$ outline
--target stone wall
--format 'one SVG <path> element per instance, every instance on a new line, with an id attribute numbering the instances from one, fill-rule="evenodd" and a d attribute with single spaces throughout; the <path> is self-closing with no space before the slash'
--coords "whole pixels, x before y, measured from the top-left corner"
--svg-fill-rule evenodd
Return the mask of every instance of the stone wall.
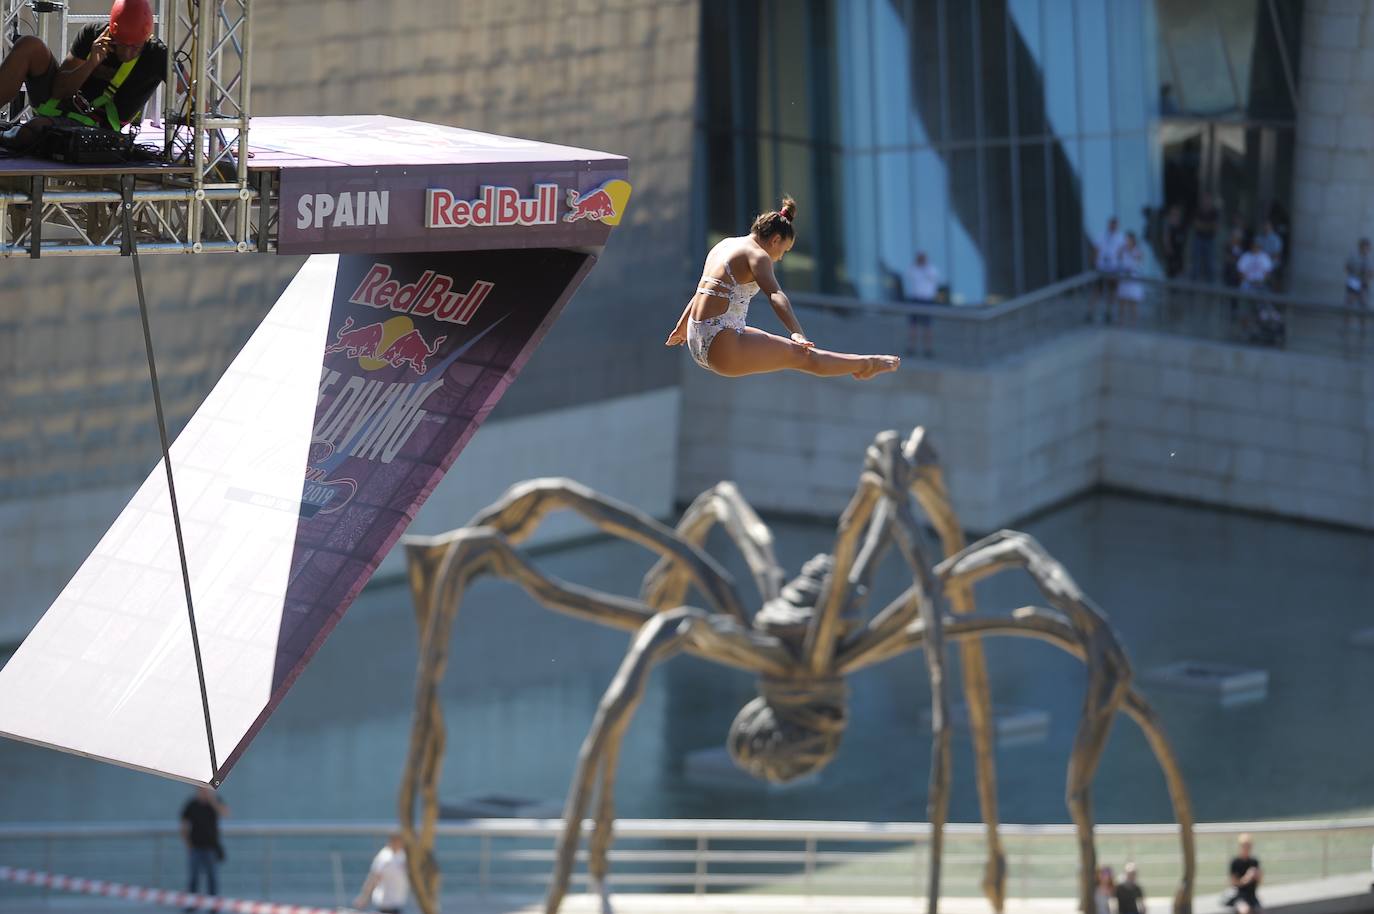
<path id="1" fill-rule="evenodd" d="M 1361 236 L 1374 237 L 1374 6 L 1365 0 L 1307 0 L 1304 10 L 1296 146 L 1292 272 L 1292 290 L 1325 301 L 1343 301 L 1343 264 Z"/>
<path id="2" fill-rule="evenodd" d="M 677 498 L 683 502 L 721 478 L 734 480 L 751 503 L 764 510 L 829 517 L 837 515 L 852 496 L 867 445 L 878 431 L 926 426 L 944 467 L 963 525 L 974 530 L 991 530 L 1092 487 L 1100 477 L 1103 344 L 1100 334 L 1080 333 L 990 369 L 959 369 L 908 358 L 900 372 L 866 382 L 782 373 L 739 379 L 721 379 L 689 364 L 684 370 L 682 448 Z"/>
<path id="3" fill-rule="evenodd" d="M 867 443 L 881 429 L 926 425 L 942 461 L 957 511 L 968 529 L 989 532 L 1098 485 L 1374 530 L 1374 364 L 1142 333 L 1086 329 L 986 370 L 955 369 L 909 360 L 900 373 L 867 383 L 779 374 L 736 380 L 720 379 L 691 366 L 684 375 L 682 448 L 677 498 L 684 502 L 719 478 L 734 479 L 756 508 L 833 518 L 851 496 Z"/>
<path id="4" fill-rule="evenodd" d="M 1105 334 L 1106 380 L 1103 410 L 1103 483 L 1125 489 L 1374 530 L 1374 365 L 1362 362 L 1127 333 Z"/>

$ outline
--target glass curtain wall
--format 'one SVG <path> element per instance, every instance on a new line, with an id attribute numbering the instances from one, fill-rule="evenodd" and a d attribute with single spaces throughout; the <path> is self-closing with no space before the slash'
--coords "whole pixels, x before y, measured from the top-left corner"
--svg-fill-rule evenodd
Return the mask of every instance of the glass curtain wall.
<path id="1" fill-rule="evenodd" d="M 895 296 L 897 277 L 921 249 L 940 270 L 956 303 L 996 300 L 1078 273 L 1091 263 L 1091 242 L 1114 214 L 1126 229 L 1142 230 L 1159 179 L 1151 132 L 1159 101 L 1154 0 L 703 0 L 701 153 L 705 158 L 705 221 L 711 239 L 744 232 L 755 212 L 774 207 L 784 191 L 800 200 L 799 241 L 783 266 L 788 287 L 882 298 Z"/>
<path id="2" fill-rule="evenodd" d="M 1178 207 L 1188 219 L 1202 193 L 1211 193 L 1226 215 L 1227 227 L 1251 233 L 1269 219 L 1287 244 L 1289 202 L 1293 177 L 1298 70 L 1303 8 L 1302 0 L 1154 0 L 1158 18 L 1157 65 L 1160 80 L 1159 95 L 1158 150 L 1163 178 L 1161 201 L 1163 208 Z"/>
<path id="3" fill-rule="evenodd" d="M 1092 265 L 1092 245 L 1112 214 L 1157 249 L 1163 211 L 1176 206 L 1186 227 L 1202 192 L 1213 194 L 1231 228 L 1253 233 L 1268 219 L 1287 234 L 1303 0 L 703 0 L 699 173 L 705 191 L 699 211 L 711 240 L 745 231 L 755 213 L 775 207 L 784 191 L 800 200 L 799 241 L 782 268 L 788 287 L 880 298 L 896 298 L 899 274 L 921 249 L 940 271 L 955 303 L 995 300 L 1074 275 Z"/>

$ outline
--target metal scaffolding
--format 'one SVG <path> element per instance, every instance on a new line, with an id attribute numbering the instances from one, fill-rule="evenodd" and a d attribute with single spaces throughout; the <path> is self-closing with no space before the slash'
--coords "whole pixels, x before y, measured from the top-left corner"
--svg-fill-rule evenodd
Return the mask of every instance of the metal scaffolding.
<path id="1" fill-rule="evenodd" d="M 168 71 L 160 102 L 139 135 L 145 139 L 160 129 L 161 162 L 124 166 L 65 166 L 53 162 L 28 170 L 0 169 L 0 256 L 113 255 L 130 253 L 135 245 L 140 253 L 194 253 L 271 251 L 275 246 L 275 174 L 268 170 L 250 170 L 248 156 L 252 0 L 154 0 L 157 37 L 168 47 Z M 6 53 L 17 38 L 30 33 L 43 39 L 61 61 L 77 28 L 106 20 L 108 0 L 0 0 L 0 44 Z M 123 211 L 127 207 L 132 211 L 132 237 L 125 237 Z"/>

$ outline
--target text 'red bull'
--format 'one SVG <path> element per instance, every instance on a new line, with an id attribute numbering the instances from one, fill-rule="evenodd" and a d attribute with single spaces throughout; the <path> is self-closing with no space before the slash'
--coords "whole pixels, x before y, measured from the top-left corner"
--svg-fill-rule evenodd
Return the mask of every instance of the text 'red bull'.
<path id="1" fill-rule="evenodd" d="M 557 222 L 557 206 L 558 184 L 537 184 L 535 188 L 535 197 L 522 198 L 516 188 L 485 185 L 481 187 L 480 196 L 477 200 L 457 199 L 451 190 L 430 187 L 426 193 L 426 228 L 461 228 L 466 227 L 551 225 Z"/>
<path id="2" fill-rule="evenodd" d="M 392 278 L 392 268 L 384 264 L 374 264 L 365 276 L 348 300 L 352 303 L 377 308 L 388 308 L 393 311 L 431 317 L 440 321 L 466 325 L 473 317 L 493 287 L 492 283 L 478 279 L 465 294 L 453 291 L 455 282 L 452 277 L 429 270 L 424 271 L 415 282 L 403 284 Z"/>

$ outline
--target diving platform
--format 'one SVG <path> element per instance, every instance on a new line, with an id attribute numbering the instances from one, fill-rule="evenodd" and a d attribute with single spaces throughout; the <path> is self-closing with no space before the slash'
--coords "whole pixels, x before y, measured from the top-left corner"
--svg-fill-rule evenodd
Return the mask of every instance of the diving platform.
<path id="1" fill-rule="evenodd" d="M 594 247 L 604 243 L 628 199 L 627 162 L 622 156 L 386 116 L 254 117 L 247 132 L 246 183 L 216 183 L 211 169 L 197 187 L 192 166 L 161 161 L 120 165 L 75 165 L 29 157 L 0 158 L 0 254 L 10 257 L 129 255 L 136 246 L 139 253 L 367 253 L 545 247 Z M 133 235 L 125 237 L 123 207 L 131 208 Z"/>
<path id="2" fill-rule="evenodd" d="M 216 183 L 213 149 L 187 167 L 154 162 L 142 167 L 72 166 L 30 159 L 0 160 L 0 248 L 10 256 L 132 255 L 164 457 L 10 660 L 0 670 L 0 735 L 198 784 L 219 785 L 518 373 L 599 257 L 631 194 L 624 156 L 381 116 L 255 118 L 244 156 L 243 186 Z M 168 442 L 160 406 L 151 327 L 139 267 L 142 253 L 272 252 L 310 256 L 174 443 Z"/>

